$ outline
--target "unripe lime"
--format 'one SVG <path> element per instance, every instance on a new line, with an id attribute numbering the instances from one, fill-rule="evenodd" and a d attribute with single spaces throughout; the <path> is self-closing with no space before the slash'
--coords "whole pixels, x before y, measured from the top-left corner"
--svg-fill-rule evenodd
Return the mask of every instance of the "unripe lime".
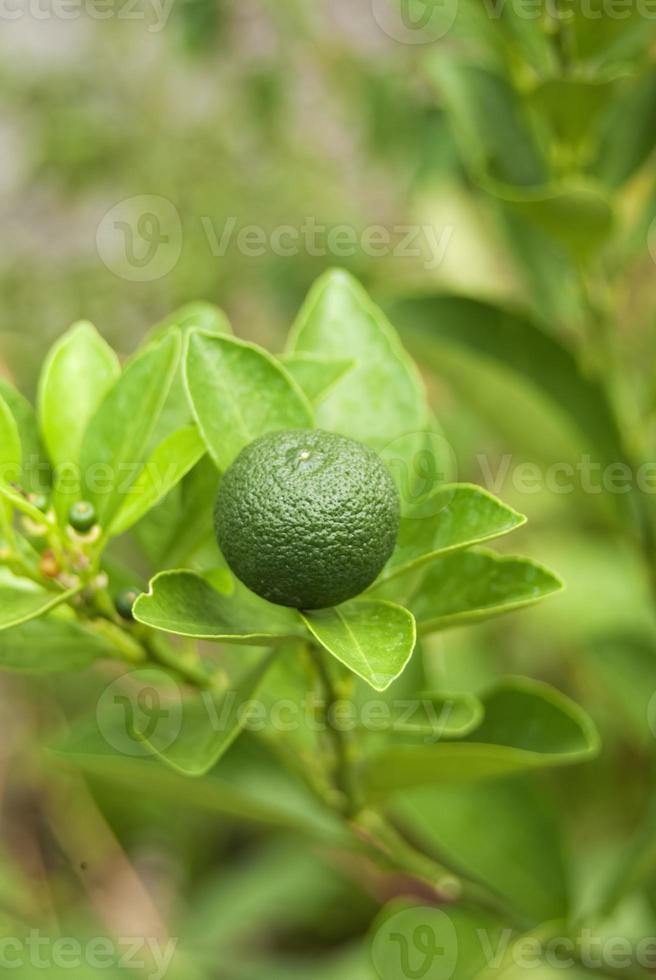
<path id="1" fill-rule="evenodd" d="M 140 589 L 133 588 L 126 589 L 117 594 L 114 601 L 116 609 L 120 616 L 124 619 L 130 621 L 133 619 L 133 610 L 134 604 L 140 593 Z"/>
<path id="2" fill-rule="evenodd" d="M 219 545 L 232 571 L 251 590 L 274 603 L 297 608 L 316 609 L 336 605 L 359 594 L 375 580 L 394 549 L 399 528 L 400 504 L 398 492 L 387 468 L 375 451 L 349 438 L 321 430 L 298 430 L 271 432 L 246 447 L 227 470 L 221 482 L 215 510 L 215 528 Z"/>
<path id="3" fill-rule="evenodd" d="M 92 529 L 97 521 L 97 516 L 95 508 L 89 501 L 78 501 L 69 508 L 68 521 L 71 527 L 76 531 L 80 533 L 86 533 Z"/>

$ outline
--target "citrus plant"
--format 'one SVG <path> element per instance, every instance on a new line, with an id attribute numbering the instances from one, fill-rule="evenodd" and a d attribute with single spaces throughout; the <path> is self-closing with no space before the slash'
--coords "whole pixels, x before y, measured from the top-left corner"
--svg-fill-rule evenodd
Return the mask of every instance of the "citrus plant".
<path id="1" fill-rule="evenodd" d="M 351 277 L 335 270 L 313 287 L 280 358 L 233 336 L 224 314 L 207 304 L 190 305 L 156 327 L 124 367 L 91 325 L 78 323 L 55 344 L 42 369 L 36 412 L 7 381 L 0 382 L 0 516 L 1 524 L 0 666 L 12 671 L 54 673 L 96 667 L 130 694 L 143 689 L 174 708 L 159 719 L 130 712 L 130 737 L 159 764 L 199 778 L 225 763 L 234 740 L 246 729 L 309 789 L 317 806 L 356 829 L 351 843 L 430 881 L 442 893 L 494 904 L 476 885 L 457 879 L 401 838 L 387 809 L 404 789 L 507 775 L 587 759 L 597 750 L 597 734 L 584 711 L 547 684 L 520 677 L 502 679 L 480 694 L 441 690 L 423 640 L 431 634 L 528 606 L 562 588 L 557 576 L 532 560 L 493 552 L 483 545 L 520 527 L 525 518 L 478 486 L 449 482 L 447 445 L 430 411 L 420 376 L 388 321 Z M 76 731 L 60 753 L 105 741 L 101 752 L 121 751 L 127 726 L 124 698 L 100 699 L 82 722 L 92 742 Z M 275 723 L 273 706 L 282 702 L 312 707 L 292 725 Z"/>

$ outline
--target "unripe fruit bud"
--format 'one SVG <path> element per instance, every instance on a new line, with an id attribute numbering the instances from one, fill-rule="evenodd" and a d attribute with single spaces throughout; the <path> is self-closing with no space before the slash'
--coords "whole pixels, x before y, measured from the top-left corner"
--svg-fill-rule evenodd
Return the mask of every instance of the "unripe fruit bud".
<path id="1" fill-rule="evenodd" d="M 94 527 L 97 522 L 97 515 L 93 504 L 87 501 L 79 501 L 71 506 L 68 516 L 68 520 L 71 527 L 76 531 L 83 534 L 88 532 Z"/>

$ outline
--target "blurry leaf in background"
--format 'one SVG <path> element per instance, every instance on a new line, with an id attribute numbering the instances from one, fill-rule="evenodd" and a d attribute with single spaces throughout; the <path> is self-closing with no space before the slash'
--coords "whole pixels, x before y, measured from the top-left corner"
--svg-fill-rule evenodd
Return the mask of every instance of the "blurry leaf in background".
<path id="1" fill-rule="evenodd" d="M 0 630 L 4 630 L 40 616 L 59 605 L 68 601 L 75 595 L 75 590 L 48 591 L 40 587 L 30 580 L 3 574 L 0 578 Z"/>
<path id="2" fill-rule="evenodd" d="M 38 424 L 34 410 L 29 402 L 8 382 L 0 377 L 0 396 L 11 411 L 18 430 L 22 449 L 21 486 L 27 491 L 44 493 L 48 488 L 50 480 L 50 466 L 42 445 Z"/>
<path id="3" fill-rule="evenodd" d="M 161 731 L 154 740 L 151 733 L 152 717 L 145 718 L 145 730 L 141 729 L 142 719 L 135 716 L 134 736 L 142 739 L 145 746 L 172 768 L 189 776 L 199 777 L 209 773 L 249 722 L 249 706 L 273 661 L 272 654 L 261 655 L 252 666 L 249 662 L 239 675 L 228 679 L 225 688 L 218 690 L 194 691 L 190 696 L 178 699 L 174 713 L 175 737 L 160 743 Z M 165 673 L 148 670 L 132 671 L 129 676 L 131 685 L 142 685 L 147 690 L 172 683 Z"/>
<path id="4" fill-rule="evenodd" d="M 616 100 L 611 103 L 603 121 L 599 150 L 591 168 L 598 178 L 613 189 L 618 188 L 633 175 L 646 162 L 656 146 L 656 70 L 650 68 L 634 80 L 625 83 Z"/>
<path id="5" fill-rule="evenodd" d="M 81 670 L 91 665 L 96 659 L 111 656 L 112 650 L 107 641 L 82 626 L 75 621 L 53 616 L 46 616 L 0 632 L 0 669 L 30 673 L 54 673 Z"/>
<path id="6" fill-rule="evenodd" d="M 508 678 L 501 681 L 482 698 L 485 711 L 484 720 L 477 729 L 458 742 L 400 746 L 391 745 L 361 763 L 361 777 L 366 797 L 372 802 L 379 802 L 415 786 L 464 783 L 549 767 L 574 764 L 593 758 L 600 749 L 599 736 L 589 716 L 569 698 L 545 684 L 525 678 Z"/>
<path id="7" fill-rule="evenodd" d="M 567 413 L 569 425 L 582 434 L 602 466 L 624 460 L 623 441 L 604 389 L 598 381 L 582 374 L 574 356 L 563 344 L 543 331 L 537 323 L 528 317 L 509 309 L 461 297 L 438 294 L 404 298 L 393 304 L 391 313 L 408 345 L 430 368 L 439 372 L 439 349 L 441 344 L 455 345 L 475 356 L 489 358 L 499 362 L 539 388 L 552 402 L 556 410 Z"/>
<path id="8" fill-rule="evenodd" d="M 4 398 L 0 394 L 0 480 L 6 484 L 15 483 L 21 476 L 22 447 L 18 427 L 11 410 Z"/>
<path id="9" fill-rule="evenodd" d="M 231 338 L 193 333 L 189 340 L 185 369 L 185 382 L 196 420 L 210 452 L 220 469 L 225 470 L 244 447 L 259 436 L 276 429 L 313 427 L 311 407 L 301 390 L 277 361 L 261 347 Z"/>
<path id="10" fill-rule="evenodd" d="M 506 79 L 477 65 L 458 61 L 453 58 L 444 58 L 440 52 L 432 57 L 428 67 L 450 114 L 463 157 L 474 180 L 491 179 L 513 187 L 533 187 L 546 184 L 549 179 L 548 169 L 532 132 L 528 115 L 523 109 L 516 93 Z"/>
<path id="11" fill-rule="evenodd" d="M 516 911 L 538 923 L 564 917 L 568 910 L 568 888 L 564 849 L 555 812 L 547 797 L 525 779 L 517 778 L 490 783 L 411 790 L 394 804 L 393 813 L 438 857 L 447 857 L 463 874 L 483 881 L 513 903 Z"/>

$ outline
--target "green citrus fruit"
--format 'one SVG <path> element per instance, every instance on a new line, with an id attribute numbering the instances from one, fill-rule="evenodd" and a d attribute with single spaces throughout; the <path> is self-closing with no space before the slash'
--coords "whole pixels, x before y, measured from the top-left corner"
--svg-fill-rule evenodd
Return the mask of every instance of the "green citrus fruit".
<path id="1" fill-rule="evenodd" d="M 87 533 L 93 528 L 97 521 L 97 515 L 93 504 L 87 501 L 79 501 L 71 506 L 68 515 L 68 521 L 71 527 L 76 531 L 80 533 Z"/>
<path id="2" fill-rule="evenodd" d="M 133 607 L 136 600 L 140 594 L 140 590 L 136 588 L 124 590 L 115 596 L 115 607 L 120 616 L 124 619 L 130 621 L 133 619 Z"/>
<path id="3" fill-rule="evenodd" d="M 296 608 L 315 609 L 336 605 L 362 592 L 376 579 L 393 550 L 399 529 L 400 503 L 395 484 L 380 457 L 371 449 L 351 439 L 323 430 L 283 430 L 265 435 L 246 447 L 227 470 L 221 482 L 215 510 L 215 526 L 218 543 L 232 571 L 249 589 L 272 602 Z"/>

